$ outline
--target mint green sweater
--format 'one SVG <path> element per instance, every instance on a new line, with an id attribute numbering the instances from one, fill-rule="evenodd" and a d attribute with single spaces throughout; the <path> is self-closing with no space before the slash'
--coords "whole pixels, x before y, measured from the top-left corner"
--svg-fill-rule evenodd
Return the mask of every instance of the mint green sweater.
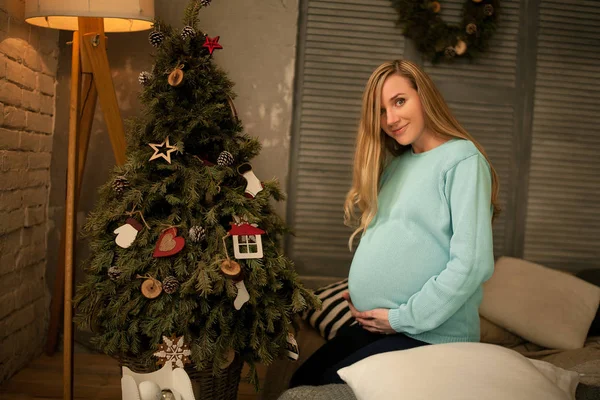
<path id="1" fill-rule="evenodd" d="M 416 155 L 410 150 L 395 158 L 382 173 L 377 213 L 362 238 L 353 259 L 349 275 L 349 292 L 354 305 L 361 311 L 379 308 L 389 309 L 389 321 L 393 329 L 413 338 L 429 343 L 480 341 L 480 324 L 478 311 L 482 298 L 482 283 L 491 277 L 494 264 L 491 219 L 491 174 L 487 161 L 469 140 L 453 139 L 431 150 Z"/>

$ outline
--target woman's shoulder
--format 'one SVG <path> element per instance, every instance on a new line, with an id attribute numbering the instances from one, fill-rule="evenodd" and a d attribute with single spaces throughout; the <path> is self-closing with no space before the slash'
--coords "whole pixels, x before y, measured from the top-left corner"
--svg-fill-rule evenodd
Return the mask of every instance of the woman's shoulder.
<path id="1" fill-rule="evenodd" d="M 486 158 L 482 154 L 472 141 L 465 139 L 460 139 L 456 138 L 447 143 L 446 142 L 447 147 L 444 170 L 450 170 L 463 161 L 471 159 L 477 159 L 481 162 L 487 164 Z"/>

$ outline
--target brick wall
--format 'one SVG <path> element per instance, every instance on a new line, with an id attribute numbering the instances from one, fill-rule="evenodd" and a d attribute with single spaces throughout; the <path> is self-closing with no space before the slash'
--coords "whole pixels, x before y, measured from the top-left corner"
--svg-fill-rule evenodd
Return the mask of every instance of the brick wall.
<path id="1" fill-rule="evenodd" d="M 7 2 L 0 2 L 0 288 L 0 382 L 5 380 L 41 353 L 46 333 L 49 297 L 44 278 L 46 269 L 48 196 L 50 184 L 50 166 L 54 125 L 55 93 L 58 52 L 58 31 L 34 27 L 24 22 L 24 0 L 12 0 Z"/>

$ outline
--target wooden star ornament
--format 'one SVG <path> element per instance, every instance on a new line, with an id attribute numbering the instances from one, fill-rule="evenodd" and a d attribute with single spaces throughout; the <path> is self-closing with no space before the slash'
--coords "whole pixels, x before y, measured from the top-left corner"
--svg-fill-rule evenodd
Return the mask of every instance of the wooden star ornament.
<path id="1" fill-rule="evenodd" d="M 211 38 L 207 36 L 206 35 L 205 42 L 202 46 L 208 48 L 210 54 L 212 55 L 213 51 L 216 49 L 220 49 L 224 48 L 218 43 L 218 41 L 220 37 L 218 36 Z"/>
<path id="2" fill-rule="evenodd" d="M 149 160 L 150 161 L 154 160 L 158 158 L 164 158 L 170 165 L 171 161 L 171 153 L 178 150 L 176 146 L 171 146 L 169 142 L 169 138 L 167 135 L 166 140 L 159 144 L 154 144 L 150 143 L 149 145 L 154 151 L 154 153 Z M 166 153 L 160 151 L 164 148 L 166 149 Z"/>

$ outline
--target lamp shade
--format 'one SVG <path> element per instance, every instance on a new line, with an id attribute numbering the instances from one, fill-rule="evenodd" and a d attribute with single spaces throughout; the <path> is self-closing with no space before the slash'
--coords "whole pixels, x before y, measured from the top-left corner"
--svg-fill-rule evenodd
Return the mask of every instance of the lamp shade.
<path id="1" fill-rule="evenodd" d="M 78 30 L 78 17 L 97 17 L 104 18 L 104 32 L 130 32 L 151 29 L 154 17 L 154 0 L 26 0 L 25 18 L 28 23 L 38 26 L 56 29 L 73 30 Z"/>

